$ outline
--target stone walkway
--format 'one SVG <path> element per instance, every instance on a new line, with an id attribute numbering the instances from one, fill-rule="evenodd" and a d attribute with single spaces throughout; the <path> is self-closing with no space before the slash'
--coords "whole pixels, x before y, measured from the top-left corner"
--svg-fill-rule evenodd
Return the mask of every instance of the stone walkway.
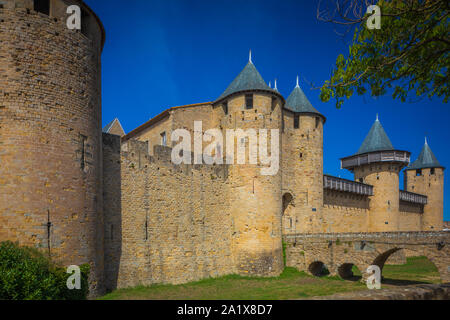
<path id="1" fill-rule="evenodd" d="M 377 290 L 368 290 L 353 292 L 334 294 L 334 295 L 310 298 L 313 300 L 450 300 L 450 283 L 445 284 L 424 284 Z"/>

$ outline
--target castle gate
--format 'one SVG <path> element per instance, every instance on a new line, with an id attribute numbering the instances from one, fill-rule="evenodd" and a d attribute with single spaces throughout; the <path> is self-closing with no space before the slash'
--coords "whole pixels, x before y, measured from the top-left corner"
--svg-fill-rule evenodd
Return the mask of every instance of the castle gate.
<path id="1" fill-rule="evenodd" d="M 352 277 L 352 266 L 356 265 L 363 275 L 363 282 L 369 275 L 365 272 L 370 265 L 378 265 L 382 271 L 387 258 L 399 250 L 404 249 L 412 251 L 418 256 L 426 256 L 437 268 L 443 283 L 450 282 L 450 232 L 387 232 L 383 233 L 304 234 L 286 235 L 283 239 L 286 245 L 286 266 L 295 267 L 300 271 L 304 271 L 317 276 L 321 267 L 325 265 L 328 269 L 331 275 L 338 275 L 343 278 Z"/>

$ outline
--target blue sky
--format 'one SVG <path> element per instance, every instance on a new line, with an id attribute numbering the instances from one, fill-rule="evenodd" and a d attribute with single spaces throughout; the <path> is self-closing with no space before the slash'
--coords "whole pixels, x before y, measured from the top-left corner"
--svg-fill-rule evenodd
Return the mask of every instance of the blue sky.
<path id="1" fill-rule="evenodd" d="M 267 83 L 277 78 L 279 91 L 287 98 L 294 86 L 296 75 L 300 75 L 300 84 L 312 104 L 328 118 L 324 128 L 324 173 L 352 179 L 351 173 L 340 169 L 339 158 L 355 154 L 379 112 L 380 120 L 395 148 L 412 152 L 412 160 L 416 159 L 423 145 L 425 134 L 434 153 L 443 166 L 447 166 L 450 152 L 447 146 L 450 139 L 450 131 L 447 126 L 450 118 L 450 108 L 441 100 L 415 97 L 408 102 L 402 103 L 388 95 L 377 99 L 367 96 L 350 98 L 339 111 L 335 107 L 334 102 L 320 103 L 318 90 L 311 89 L 311 82 L 318 86 L 329 76 L 338 53 L 347 53 L 350 37 L 343 38 L 335 32 L 335 26 L 318 21 L 316 17 L 317 2 L 308 0 L 213 0 L 129 0 L 125 2 L 116 0 L 85 0 L 98 15 L 106 28 L 106 42 L 102 57 L 103 77 L 103 126 L 118 116 L 126 132 L 130 131 L 169 107 L 215 100 L 221 94 L 247 63 L 249 48 L 253 53 L 253 62 Z M 444 220 L 450 220 L 450 193 L 445 190 L 444 211 Z M 444 184 L 449 185 L 449 173 Z"/>

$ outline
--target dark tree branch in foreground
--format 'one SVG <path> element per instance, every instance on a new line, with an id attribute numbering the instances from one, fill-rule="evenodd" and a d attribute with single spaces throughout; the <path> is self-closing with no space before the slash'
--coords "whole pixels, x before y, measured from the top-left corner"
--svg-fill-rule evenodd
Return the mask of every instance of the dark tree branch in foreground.
<path id="1" fill-rule="evenodd" d="M 321 88 L 321 100 L 325 102 L 332 98 L 336 99 L 336 104 L 338 108 L 343 104 L 344 100 L 350 98 L 355 92 L 361 95 L 369 91 L 372 96 L 384 95 L 389 88 L 393 88 L 393 98 L 399 98 L 404 102 L 409 92 L 414 92 L 418 96 L 424 95 L 441 97 L 444 102 L 448 102 L 449 94 L 450 37 L 449 24 L 450 1 L 444 0 L 396 0 L 388 1 L 380 0 L 377 4 L 381 9 L 381 29 L 369 29 L 366 24 L 371 14 L 366 14 L 367 8 L 374 2 L 367 0 L 330 0 L 326 3 L 320 1 L 317 11 L 317 16 L 319 20 L 340 25 L 351 26 L 355 29 L 352 43 L 346 58 L 341 53 L 338 57 L 330 79 L 326 81 Z"/>

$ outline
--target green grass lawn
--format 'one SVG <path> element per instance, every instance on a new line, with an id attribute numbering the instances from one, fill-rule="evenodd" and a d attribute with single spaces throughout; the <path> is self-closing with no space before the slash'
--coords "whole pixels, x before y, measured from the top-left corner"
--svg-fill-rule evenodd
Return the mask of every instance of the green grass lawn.
<path id="1" fill-rule="evenodd" d="M 279 277 L 269 278 L 244 277 L 235 275 L 231 275 L 213 279 L 207 279 L 181 285 L 154 285 L 146 287 L 142 286 L 133 288 L 117 290 L 101 298 L 107 300 L 125 299 L 174 300 L 241 300 L 275 300 L 298 299 L 367 289 L 366 285 L 358 281 L 343 280 L 337 277 L 314 277 L 293 268 L 287 268 Z M 383 270 L 383 287 L 422 283 L 440 283 L 439 275 L 434 265 L 424 257 L 407 258 L 407 264 L 401 265 L 385 266 Z M 357 269 L 354 274 L 357 275 Z"/>

